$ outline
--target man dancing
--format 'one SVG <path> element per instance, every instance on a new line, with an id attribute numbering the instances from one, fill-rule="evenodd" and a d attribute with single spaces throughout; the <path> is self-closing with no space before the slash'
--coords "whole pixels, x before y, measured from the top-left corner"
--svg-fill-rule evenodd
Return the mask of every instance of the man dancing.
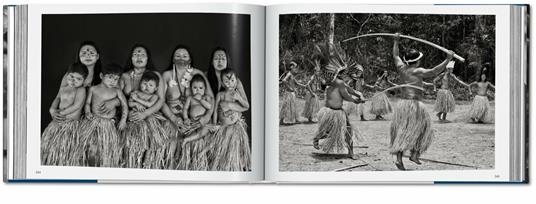
<path id="1" fill-rule="evenodd" d="M 406 86 L 401 88 L 401 99 L 398 103 L 395 109 L 393 118 L 390 129 L 390 153 L 396 155 L 396 159 L 395 164 L 398 169 L 405 170 L 402 159 L 404 151 L 409 150 L 411 153 L 410 160 L 417 164 L 421 164 L 419 160 L 420 155 L 427 150 L 432 141 L 433 133 L 430 116 L 421 101 L 424 92 L 423 85 L 423 78 L 429 78 L 434 77 L 441 73 L 445 68 L 447 64 L 453 57 L 453 52 L 449 51 L 447 59 L 432 69 L 427 69 L 420 67 L 420 61 L 424 54 L 414 49 L 411 49 L 405 53 L 404 57 L 401 59 L 399 55 L 399 42 L 400 34 L 397 33 L 394 40 L 393 51 L 393 58 L 399 75 L 402 81 Z"/>

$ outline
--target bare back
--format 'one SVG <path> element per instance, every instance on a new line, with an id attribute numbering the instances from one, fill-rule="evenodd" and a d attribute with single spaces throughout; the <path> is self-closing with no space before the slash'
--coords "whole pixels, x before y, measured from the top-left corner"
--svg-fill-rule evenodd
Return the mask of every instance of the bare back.
<path id="1" fill-rule="evenodd" d="M 415 72 L 416 69 L 421 69 L 423 68 L 418 68 L 410 67 L 406 65 L 405 65 L 398 69 L 398 72 L 403 83 L 404 84 L 412 85 L 418 87 L 423 87 L 423 81 L 422 77 L 416 75 Z M 420 90 L 412 88 L 407 87 L 403 87 L 401 93 L 402 98 L 409 99 L 421 99 L 423 94 Z"/>

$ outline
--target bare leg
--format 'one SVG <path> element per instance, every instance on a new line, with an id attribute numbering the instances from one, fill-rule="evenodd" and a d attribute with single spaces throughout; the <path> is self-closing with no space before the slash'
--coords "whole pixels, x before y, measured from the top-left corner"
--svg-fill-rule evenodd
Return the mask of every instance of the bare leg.
<path id="1" fill-rule="evenodd" d="M 420 165 L 422 163 L 419 160 L 420 153 L 417 152 L 419 151 L 411 150 L 411 155 L 409 159 L 411 161 L 415 163 Z"/>
<path id="2" fill-rule="evenodd" d="M 397 156 L 395 163 L 396 167 L 400 170 L 406 170 L 403 164 L 402 158 L 403 154 L 403 151 L 400 151 L 396 153 L 396 158 Z"/>
<path id="3" fill-rule="evenodd" d="M 345 139 L 347 144 L 348 152 L 348 157 L 354 160 L 358 159 L 358 156 L 354 154 L 353 150 L 353 146 L 352 135 L 350 134 L 346 134 L 346 138 Z M 349 126 L 348 128 L 350 128 Z"/>

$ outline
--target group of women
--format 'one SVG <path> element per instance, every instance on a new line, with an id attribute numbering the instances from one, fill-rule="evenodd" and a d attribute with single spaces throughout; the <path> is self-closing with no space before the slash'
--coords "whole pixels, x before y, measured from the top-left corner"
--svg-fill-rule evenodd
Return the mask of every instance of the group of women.
<path id="1" fill-rule="evenodd" d="M 141 82 L 147 73 L 154 73 L 158 78 L 154 92 L 158 99 L 151 106 L 143 108 L 129 107 L 128 118 L 125 128 L 117 128 L 120 144 L 119 148 L 121 157 L 118 163 L 109 167 L 193 170 L 250 171 L 250 154 L 249 138 L 242 112 L 249 110 L 249 104 L 243 85 L 229 66 L 229 57 L 226 49 L 218 47 L 213 50 L 209 69 L 206 73 L 192 66 L 192 59 L 188 48 L 180 45 L 174 48 L 168 68 L 162 73 L 155 70 L 149 49 L 145 45 L 137 44 L 130 49 L 128 58 L 117 86 L 128 100 L 139 97 L 138 92 L 146 89 Z M 100 137 L 99 135 L 81 135 L 84 131 L 73 131 L 69 134 L 58 135 L 49 133 L 42 135 L 42 164 L 47 165 L 64 165 L 103 166 L 98 162 L 91 162 L 88 158 L 88 149 L 83 138 Z M 102 73 L 101 53 L 94 42 L 84 42 L 79 46 L 77 62 L 86 66 L 87 72 L 83 85 L 86 87 L 95 86 L 101 83 Z M 122 103 L 117 98 L 92 105 L 97 115 L 113 112 Z M 67 73 L 63 78 L 60 89 L 67 86 Z M 52 124 L 61 125 L 52 112 L 53 118 Z M 194 105 L 202 105 L 202 112 Z M 55 157 L 50 155 L 64 155 Z M 194 85 L 196 78 L 198 83 Z M 83 128 L 82 124 L 77 128 Z"/>

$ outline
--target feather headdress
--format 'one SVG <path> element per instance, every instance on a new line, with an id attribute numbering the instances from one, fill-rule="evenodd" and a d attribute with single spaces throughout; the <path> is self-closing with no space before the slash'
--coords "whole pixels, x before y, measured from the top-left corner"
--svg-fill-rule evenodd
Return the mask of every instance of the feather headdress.
<path id="1" fill-rule="evenodd" d="M 331 80 L 331 81 L 335 79 L 340 72 L 347 69 L 358 69 L 359 67 L 357 63 L 349 56 L 346 53 L 339 45 L 332 44 L 320 45 L 316 44 L 315 47 L 315 55 L 319 56 L 324 60 L 321 60 L 327 63 L 324 67 L 324 77 L 327 81 Z M 331 46 L 332 50 L 329 50 Z"/>

